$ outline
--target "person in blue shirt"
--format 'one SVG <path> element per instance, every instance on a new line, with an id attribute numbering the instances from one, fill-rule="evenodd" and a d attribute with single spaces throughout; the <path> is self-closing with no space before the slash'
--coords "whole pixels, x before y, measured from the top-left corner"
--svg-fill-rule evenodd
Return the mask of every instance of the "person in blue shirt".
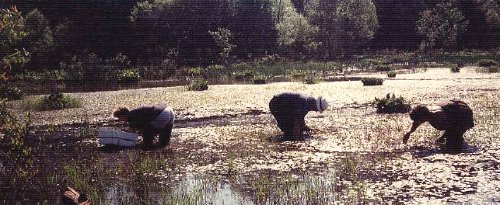
<path id="1" fill-rule="evenodd" d="M 309 111 L 317 111 L 321 112 L 325 111 L 328 107 L 328 103 L 325 99 L 321 97 L 315 98 L 309 95 L 301 93 L 291 92 L 285 92 L 274 95 L 269 104 L 270 109 L 271 113 L 277 121 L 278 126 L 284 134 L 284 139 L 295 139 L 303 137 L 303 131 L 309 131 L 310 129 L 306 126 L 304 118 Z"/>

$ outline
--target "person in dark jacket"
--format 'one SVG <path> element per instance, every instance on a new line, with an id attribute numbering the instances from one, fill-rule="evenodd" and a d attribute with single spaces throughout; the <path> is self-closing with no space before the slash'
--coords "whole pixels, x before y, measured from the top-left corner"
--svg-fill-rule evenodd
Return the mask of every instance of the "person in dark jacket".
<path id="1" fill-rule="evenodd" d="M 304 118 L 309 111 L 317 111 L 322 112 L 328 108 L 328 103 L 325 99 L 321 97 L 315 98 L 309 95 L 300 93 L 290 92 L 285 92 L 278 94 L 274 95 L 269 104 L 270 109 L 271 113 L 277 121 L 278 126 L 284 134 L 284 138 L 293 139 L 293 138 L 302 137 L 303 132 L 311 130 L 306 126 Z"/>
<path id="2" fill-rule="evenodd" d="M 138 130 L 142 132 L 143 142 L 146 147 L 149 147 L 153 145 L 153 138 L 157 135 L 159 135 L 159 142 L 160 146 L 165 146 L 169 144 L 170 139 L 174 121 L 175 117 L 173 110 L 169 107 L 162 105 L 153 105 L 149 106 L 141 106 L 137 108 L 130 110 L 126 107 L 120 107 L 113 112 L 113 116 L 119 119 L 120 121 L 127 122 L 129 127 L 134 130 Z"/>
<path id="3" fill-rule="evenodd" d="M 458 100 L 449 100 L 451 101 L 442 102 L 435 105 L 427 106 L 420 105 L 413 108 L 410 114 L 410 118 L 414 121 L 411 128 L 403 137 L 403 143 L 406 144 L 410 136 L 419 126 L 425 122 L 429 122 L 431 126 L 438 130 L 443 130 L 446 132 L 435 142 L 440 143 L 446 142 L 446 148 L 450 151 L 461 151 L 464 143 L 463 134 L 474 126 L 473 112 L 469 106 L 465 102 Z"/>

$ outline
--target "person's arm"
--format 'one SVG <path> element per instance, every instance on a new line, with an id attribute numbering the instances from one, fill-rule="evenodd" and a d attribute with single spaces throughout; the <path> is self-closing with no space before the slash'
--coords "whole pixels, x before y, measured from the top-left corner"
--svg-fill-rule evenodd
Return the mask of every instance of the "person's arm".
<path id="1" fill-rule="evenodd" d="M 406 144 L 410 136 L 423 122 L 415 121 L 414 121 L 411 128 L 410 129 L 404 136 L 403 139 L 403 143 Z"/>

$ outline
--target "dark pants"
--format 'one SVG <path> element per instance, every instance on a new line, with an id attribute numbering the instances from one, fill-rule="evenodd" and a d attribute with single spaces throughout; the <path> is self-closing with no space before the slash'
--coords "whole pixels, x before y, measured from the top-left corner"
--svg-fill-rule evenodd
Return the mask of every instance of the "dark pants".
<path id="1" fill-rule="evenodd" d="M 464 133 L 468 130 L 463 130 L 456 129 L 452 130 L 446 130 L 444 134 L 443 134 L 441 138 L 446 140 L 446 149 L 449 151 L 453 151 L 453 152 L 462 150 L 463 145 L 464 141 L 464 136 L 463 138 Z"/>
<path id="2" fill-rule="evenodd" d="M 294 126 L 300 126 L 300 132 L 305 131 L 309 129 L 305 124 L 304 115 L 298 114 L 294 110 L 289 108 L 285 102 L 276 100 L 274 97 L 269 104 L 271 113 L 277 121 L 278 126 L 284 134 L 284 136 L 289 137 L 293 137 Z"/>
<path id="3" fill-rule="evenodd" d="M 172 127 L 173 129 L 173 124 L 167 124 L 167 125 L 163 127 L 164 128 L 158 130 L 156 129 L 152 129 L 152 128 L 144 130 L 143 135 L 143 141 L 145 145 L 149 146 L 153 144 L 153 140 L 156 135 L 159 135 L 159 144 L 163 146 L 168 145 L 171 137 Z"/>

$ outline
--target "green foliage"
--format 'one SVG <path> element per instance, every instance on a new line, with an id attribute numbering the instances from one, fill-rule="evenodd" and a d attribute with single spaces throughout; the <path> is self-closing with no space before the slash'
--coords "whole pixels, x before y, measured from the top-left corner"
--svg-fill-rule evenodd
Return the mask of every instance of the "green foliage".
<path id="1" fill-rule="evenodd" d="M 306 57 L 303 55 L 311 54 L 315 52 L 317 47 L 318 47 L 318 43 L 314 41 L 314 37 L 318 31 L 318 27 L 311 24 L 306 16 L 296 11 L 292 2 L 288 0 L 282 1 L 274 1 L 273 10 L 275 11 L 275 15 L 277 19 L 276 28 L 278 32 L 279 36 L 278 43 L 281 48 L 285 51 L 292 54 L 296 57 L 302 58 Z"/>
<path id="2" fill-rule="evenodd" d="M 386 64 L 383 60 L 378 59 L 366 58 L 367 59 L 362 59 L 359 64 L 361 68 L 371 68 L 379 66 Z"/>
<path id="3" fill-rule="evenodd" d="M 230 58 L 230 54 L 235 47 L 235 45 L 230 42 L 232 37 L 232 34 L 230 30 L 225 28 L 218 28 L 217 31 L 209 31 L 209 33 L 212 37 L 221 51 L 219 53 L 219 57 L 221 60 L 221 62 L 227 65 L 228 63 L 228 59 Z"/>
<path id="4" fill-rule="evenodd" d="M 12 69 L 22 65 L 29 61 L 29 52 L 19 44 L 28 34 L 25 28 L 25 21 L 23 17 L 16 7 L 13 7 L 9 9 L 0 9 L 0 41 L 1 39 L 0 48 L 0 80 L 6 80 Z"/>
<path id="5" fill-rule="evenodd" d="M 369 77 L 368 77 L 361 79 L 361 80 L 364 86 L 381 85 L 383 84 L 383 79 L 381 78 Z"/>
<path id="6" fill-rule="evenodd" d="M 434 8 L 427 9 L 420 14 L 420 18 L 417 23 L 417 32 L 425 37 L 421 44 L 421 49 L 438 48 L 444 48 L 455 47 L 460 37 L 466 30 L 468 23 L 461 11 L 450 2 L 438 3 Z"/>
<path id="7" fill-rule="evenodd" d="M 290 73 L 291 76 L 296 79 L 301 79 L 305 77 L 305 76 L 309 74 L 309 71 L 303 70 L 291 70 Z"/>
<path id="8" fill-rule="evenodd" d="M 187 87 L 188 90 L 193 91 L 201 91 L 208 90 L 208 81 L 207 81 L 203 79 L 194 79 L 196 80 L 192 80 Z"/>
<path id="9" fill-rule="evenodd" d="M 365 43 L 373 37 L 378 26 L 377 14 L 376 13 L 375 6 L 371 0 L 350 0 L 340 1 L 320 0 L 317 4 L 312 6 L 315 12 L 311 14 L 311 17 L 313 24 L 319 27 L 317 39 L 320 45 L 319 47 L 322 51 L 321 55 L 330 58 L 334 57 L 339 54 L 351 54 L 357 48 Z"/>
<path id="10" fill-rule="evenodd" d="M 19 88 L 9 84 L 5 82 L 0 81 L 0 83 L 4 83 L 1 85 L 0 86 L 0 99 L 3 98 L 10 100 L 18 100 L 22 98 L 23 97 L 23 93 L 22 92 Z"/>
<path id="11" fill-rule="evenodd" d="M 377 65 L 376 67 L 376 71 L 382 72 L 391 71 L 393 70 L 391 66 L 389 65 L 383 64 L 381 65 Z"/>
<path id="12" fill-rule="evenodd" d="M 484 67 L 494 67 L 499 66 L 498 62 L 494 60 L 490 59 L 482 59 L 480 60 L 479 60 L 477 64 L 479 65 L 477 66 Z"/>
<path id="13" fill-rule="evenodd" d="M 232 73 L 233 78 L 236 80 L 249 80 L 253 78 L 254 76 L 254 71 L 250 70 L 246 70 L 242 71 L 237 71 Z"/>
<path id="14" fill-rule="evenodd" d="M 31 124 L 31 118 L 28 112 L 23 120 L 20 120 L 7 109 L 4 101 L 0 99 L 0 144 L 2 145 L 2 149 L 0 149 L 0 155 L 2 162 L 3 170 L 0 171 L 0 187 L 2 187 L 2 192 L 6 191 L 9 193 L 1 193 L 3 194 L 9 195 L 10 200 L 21 199 L 25 198 L 28 193 L 34 192 L 41 186 L 37 186 L 37 180 L 38 170 L 34 169 L 35 157 L 33 154 L 34 145 L 27 143 L 27 137 L 29 133 L 29 128 Z M 7 187 L 12 187 L 9 189 L 3 190 Z"/>
<path id="15" fill-rule="evenodd" d="M 33 109 L 41 111 L 52 110 L 64 109 L 69 108 L 78 108 L 82 106 L 82 103 L 80 99 L 72 97 L 72 96 L 60 92 L 56 92 L 51 94 L 47 96 L 42 97 L 36 100 L 33 105 L 29 105 L 27 106 L 32 106 Z"/>
<path id="16" fill-rule="evenodd" d="M 388 73 L 387 71 L 387 77 L 392 78 L 396 77 L 397 73 L 398 72 L 393 71 L 389 71 Z"/>
<path id="17" fill-rule="evenodd" d="M 82 57 L 73 56 L 69 62 L 60 62 L 60 68 L 67 71 L 70 75 L 68 76 L 68 80 L 79 81 L 83 81 L 87 83 L 117 82 L 120 79 L 116 78 L 121 75 L 123 70 L 127 70 L 130 66 L 130 62 L 126 56 L 120 53 L 115 56 L 116 57 L 106 59 L 102 59 L 95 54 L 96 53 L 92 53 Z M 129 72 L 128 74 L 135 75 Z"/>
<path id="18" fill-rule="evenodd" d="M 118 83 L 137 83 L 140 79 L 141 78 L 140 73 L 138 69 L 124 69 L 126 70 L 122 70 L 118 71 L 117 77 Z"/>
<path id="19" fill-rule="evenodd" d="M 375 98 L 374 103 L 377 109 L 377 113 L 405 113 L 410 111 L 411 107 L 405 100 L 402 96 L 396 98 L 395 94 L 392 94 L 392 96 L 389 92 L 385 97 L 386 98 Z"/>

